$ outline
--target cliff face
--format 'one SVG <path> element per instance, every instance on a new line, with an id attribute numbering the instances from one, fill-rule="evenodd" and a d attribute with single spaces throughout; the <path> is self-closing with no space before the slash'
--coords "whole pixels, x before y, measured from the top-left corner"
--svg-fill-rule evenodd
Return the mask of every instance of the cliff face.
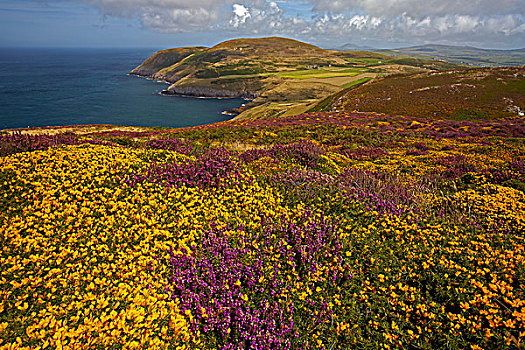
<path id="1" fill-rule="evenodd" d="M 191 86 L 180 86 L 172 85 L 167 89 L 161 92 L 164 94 L 171 95 L 180 95 L 196 97 L 223 98 L 240 98 L 253 99 L 257 97 L 258 95 L 248 91 L 244 91 L 240 90 L 236 91 L 230 90 L 218 89 L 209 87 Z"/>
<path id="2" fill-rule="evenodd" d="M 130 74 L 139 76 L 148 77 L 149 77 L 156 73 L 155 72 L 154 70 L 146 68 L 141 68 L 137 67 L 130 72 Z"/>
<path id="3" fill-rule="evenodd" d="M 256 99 L 275 79 L 264 77 L 250 77 L 235 79 L 194 79 L 186 77 L 172 85 L 162 92 L 165 94 L 174 94 L 197 97 L 233 98 Z"/>
<path id="4" fill-rule="evenodd" d="M 177 82 L 183 78 L 183 76 L 177 75 L 166 75 L 158 72 L 156 73 L 148 76 L 156 80 L 164 81 L 169 83 L 173 84 Z"/>

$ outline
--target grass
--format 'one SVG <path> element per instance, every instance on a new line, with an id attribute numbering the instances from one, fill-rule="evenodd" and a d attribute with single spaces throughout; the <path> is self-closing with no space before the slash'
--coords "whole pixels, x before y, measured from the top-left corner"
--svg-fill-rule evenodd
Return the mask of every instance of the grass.
<path id="1" fill-rule="evenodd" d="M 319 69 L 300 70 L 288 72 L 283 72 L 277 73 L 277 76 L 286 78 L 297 79 L 323 78 L 337 77 L 348 76 L 354 76 L 366 72 L 366 70 L 353 68 L 339 69 L 336 68 L 332 69 L 319 68 Z"/>
<path id="2" fill-rule="evenodd" d="M 355 85 L 364 83 L 373 79 L 369 77 L 366 77 L 361 79 L 342 85 L 344 86 L 341 87 L 345 88 L 345 89 Z"/>
<path id="3" fill-rule="evenodd" d="M 380 65 L 385 63 L 389 59 L 387 58 L 383 59 L 371 58 L 347 58 L 346 60 L 352 64 L 361 65 L 367 66 L 367 67 Z"/>

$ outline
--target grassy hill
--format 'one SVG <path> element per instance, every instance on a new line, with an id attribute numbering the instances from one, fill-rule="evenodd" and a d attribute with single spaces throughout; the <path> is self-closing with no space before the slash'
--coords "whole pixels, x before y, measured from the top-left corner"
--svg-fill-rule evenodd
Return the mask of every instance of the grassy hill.
<path id="1" fill-rule="evenodd" d="M 419 72 L 428 70 L 449 69 L 458 66 L 447 63 L 413 58 L 394 58 L 377 53 L 361 51 L 349 52 L 326 50 L 309 44 L 286 38 L 271 37 L 256 39 L 237 39 L 224 42 L 210 48 L 185 48 L 165 50 L 155 54 L 131 73 L 174 83 L 164 92 L 168 94 L 180 94 L 194 96 L 221 97 L 244 97 L 252 100 L 241 112 L 258 107 L 258 112 L 250 111 L 250 118 L 289 113 L 290 109 L 281 105 L 292 102 L 294 113 L 309 109 L 313 103 L 350 85 L 364 78 L 373 78 L 380 75 L 404 72 Z M 240 118 L 248 116 L 245 112 Z"/>
<path id="2" fill-rule="evenodd" d="M 397 56 L 414 56 L 426 59 L 437 59 L 458 64 L 465 64 L 479 66 L 510 66 L 525 65 L 525 49 L 507 50 L 500 50 L 482 49 L 465 46 L 427 45 L 388 50 L 375 50 L 386 55 Z"/>
<path id="3" fill-rule="evenodd" d="M 445 71 L 420 73 L 409 75 L 399 75 L 384 77 L 352 90 L 344 91 L 332 96 L 321 104 L 317 106 L 317 110 L 336 110 L 374 112 L 441 119 L 453 119 L 458 120 L 477 119 L 510 118 L 522 117 L 525 110 L 525 66 L 519 67 L 495 68 L 481 68 Z"/>

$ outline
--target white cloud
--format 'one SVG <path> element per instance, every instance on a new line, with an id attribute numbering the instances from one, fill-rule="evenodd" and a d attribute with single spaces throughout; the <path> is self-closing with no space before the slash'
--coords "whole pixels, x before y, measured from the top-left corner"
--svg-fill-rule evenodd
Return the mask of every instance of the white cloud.
<path id="1" fill-rule="evenodd" d="M 229 23 L 235 28 L 236 28 L 245 23 L 247 19 L 251 17 L 251 15 L 248 8 L 240 4 L 233 4 L 233 18 L 231 18 Z"/>
<path id="2" fill-rule="evenodd" d="M 240 4 L 234 4 L 233 7 L 233 12 L 235 16 L 242 18 L 246 18 L 250 17 L 250 14 L 248 9 L 244 6 Z"/>
<path id="3" fill-rule="evenodd" d="M 171 32 L 182 32 L 203 30 L 224 21 L 229 17 L 225 10 L 237 1 L 233 0 L 73 0 L 84 3 L 97 8 L 105 15 L 130 18 L 135 17 L 140 19 L 144 27 L 158 31 Z"/>
<path id="4" fill-rule="evenodd" d="M 176 0 L 67 0 L 80 2 L 96 7 L 105 15 L 139 19 L 144 27 L 152 30 L 166 32 L 195 32 L 208 30 L 223 31 L 232 35 L 242 35 L 249 34 L 290 36 L 320 42 L 330 40 L 343 42 L 353 38 L 374 38 L 384 41 L 425 41 L 448 40 L 452 42 L 470 41 L 506 43 L 516 45 L 525 45 L 525 0 L 519 0 L 317 0 Z M 285 8 L 302 8 L 302 13 L 287 13 Z"/>
<path id="5" fill-rule="evenodd" d="M 381 24 L 382 20 L 379 18 L 375 17 L 371 17 L 367 15 L 355 15 L 349 19 L 348 24 L 349 26 L 354 28 L 359 31 L 362 30 L 367 29 L 371 29 L 376 28 Z"/>
<path id="6" fill-rule="evenodd" d="M 451 14 L 464 15 L 487 15 L 518 14 L 525 15 L 525 1 L 521 0 L 416 0 L 304 0 L 314 5 L 314 10 L 320 12 L 342 12 L 354 9 L 358 9 L 369 15 L 395 17 L 404 14 L 413 18 L 423 18 L 429 16 L 442 16 Z"/>
<path id="7" fill-rule="evenodd" d="M 525 23 L 524 23 L 519 26 L 514 28 L 510 31 L 510 35 L 518 34 L 520 33 L 524 33 L 525 35 Z"/>
<path id="8" fill-rule="evenodd" d="M 196 8 L 184 9 L 174 8 L 163 12 L 153 11 L 144 11 L 140 17 L 142 24 L 146 27 L 158 31 L 163 32 L 184 31 L 199 30 L 207 26 L 210 22 L 214 22 L 218 20 L 217 14 L 214 12 L 204 8 Z"/>

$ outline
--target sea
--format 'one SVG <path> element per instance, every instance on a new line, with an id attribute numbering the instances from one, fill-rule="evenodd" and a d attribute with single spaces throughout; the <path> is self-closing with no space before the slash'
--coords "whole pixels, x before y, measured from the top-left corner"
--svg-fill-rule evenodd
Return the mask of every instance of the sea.
<path id="1" fill-rule="evenodd" d="M 60 48 L 0 48 L 0 129 L 69 125 L 104 124 L 135 126 L 187 127 L 212 123 L 227 120 L 232 117 L 221 113 L 237 107 L 245 102 L 241 99 L 219 99 L 166 96 L 159 93 L 169 85 L 165 83 L 129 75 L 130 71 L 154 53 L 156 49 Z"/>

